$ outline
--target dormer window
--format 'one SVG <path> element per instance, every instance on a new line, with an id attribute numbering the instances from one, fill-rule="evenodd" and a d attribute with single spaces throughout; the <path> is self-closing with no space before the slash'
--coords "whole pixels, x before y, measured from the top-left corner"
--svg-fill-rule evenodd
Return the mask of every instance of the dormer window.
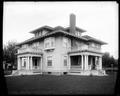
<path id="1" fill-rule="evenodd" d="M 39 46 L 39 42 L 36 42 L 32 44 L 32 47 L 38 47 Z"/>
<path id="2" fill-rule="evenodd" d="M 81 32 L 77 31 L 74 33 L 78 36 L 81 36 Z"/>
<path id="3" fill-rule="evenodd" d="M 26 44 L 22 45 L 22 48 L 27 48 L 28 46 L 29 45 Z"/>
<path id="4" fill-rule="evenodd" d="M 47 32 L 47 30 L 43 30 L 42 33 L 42 35 L 45 35 Z"/>

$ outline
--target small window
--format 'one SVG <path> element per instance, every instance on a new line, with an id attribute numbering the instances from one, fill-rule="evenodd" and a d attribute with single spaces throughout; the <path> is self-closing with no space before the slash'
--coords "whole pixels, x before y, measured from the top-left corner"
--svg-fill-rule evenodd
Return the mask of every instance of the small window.
<path id="1" fill-rule="evenodd" d="M 52 66 L 52 56 L 48 56 L 50 57 L 47 57 L 47 66 Z"/>
<path id="2" fill-rule="evenodd" d="M 67 56 L 64 56 L 64 66 L 67 66 Z"/>
<path id="3" fill-rule="evenodd" d="M 23 47 L 21 48 L 27 48 L 29 46 L 26 44 L 21 46 Z"/>

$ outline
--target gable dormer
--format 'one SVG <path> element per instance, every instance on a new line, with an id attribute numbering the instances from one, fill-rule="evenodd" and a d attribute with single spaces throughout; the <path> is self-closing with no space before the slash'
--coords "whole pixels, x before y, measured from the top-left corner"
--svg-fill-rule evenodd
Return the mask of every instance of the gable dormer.
<path id="1" fill-rule="evenodd" d="M 42 36 L 48 33 L 49 32 L 53 31 L 53 28 L 49 26 L 43 26 L 39 28 L 30 32 L 31 33 L 33 33 L 35 37 Z"/>

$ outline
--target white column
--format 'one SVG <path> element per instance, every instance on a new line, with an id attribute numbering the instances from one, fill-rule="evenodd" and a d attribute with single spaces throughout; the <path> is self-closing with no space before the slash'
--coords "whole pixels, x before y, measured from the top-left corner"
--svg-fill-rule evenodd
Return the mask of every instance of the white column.
<path id="1" fill-rule="evenodd" d="M 40 58 L 41 62 L 40 60 L 41 71 L 42 71 L 42 57 Z"/>
<path id="2" fill-rule="evenodd" d="M 83 55 L 81 55 L 81 63 L 82 69 L 83 71 L 83 65 L 84 67 L 83 60 Z"/>
<path id="3" fill-rule="evenodd" d="M 99 57 L 99 68 L 101 71 L 102 67 L 102 57 Z"/>
<path id="4" fill-rule="evenodd" d="M 33 67 L 32 56 L 31 57 L 31 69 L 33 69 Z"/>
<path id="5" fill-rule="evenodd" d="M 69 69 L 68 67 L 69 71 L 71 67 L 71 61 L 70 56 L 68 56 L 69 58 L 68 57 L 69 65 Z"/>
<path id="6" fill-rule="evenodd" d="M 32 59 L 32 55 L 30 61 L 31 70 L 33 69 L 32 66 L 33 68 Z"/>
<path id="7" fill-rule="evenodd" d="M 92 60 L 92 56 L 90 59 L 90 70 L 92 67 L 93 61 Z"/>
<path id="8" fill-rule="evenodd" d="M 98 69 L 97 61 L 97 57 L 95 57 L 95 69 Z"/>
<path id="9" fill-rule="evenodd" d="M 85 70 L 88 70 L 88 55 L 85 55 Z"/>
<path id="10" fill-rule="evenodd" d="M 27 68 L 29 70 L 30 63 L 29 60 L 29 55 L 27 59 L 28 61 L 27 65 L 28 63 Z"/>
<path id="11" fill-rule="evenodd" d="M 17 57 L 17 69 L 20 70 L 21 69 L 20 66 L 21 66 L 20 63 L 20 57 Z"/>

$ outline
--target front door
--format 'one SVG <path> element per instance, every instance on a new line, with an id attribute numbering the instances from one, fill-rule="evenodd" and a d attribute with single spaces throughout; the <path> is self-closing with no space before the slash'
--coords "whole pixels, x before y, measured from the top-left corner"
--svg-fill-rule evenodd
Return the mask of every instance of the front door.
<path id="1" fill-rule="evenodd" d="M 38 57 L 33 57 L 33 69 L 40 69 L 40 58 Z"/>

